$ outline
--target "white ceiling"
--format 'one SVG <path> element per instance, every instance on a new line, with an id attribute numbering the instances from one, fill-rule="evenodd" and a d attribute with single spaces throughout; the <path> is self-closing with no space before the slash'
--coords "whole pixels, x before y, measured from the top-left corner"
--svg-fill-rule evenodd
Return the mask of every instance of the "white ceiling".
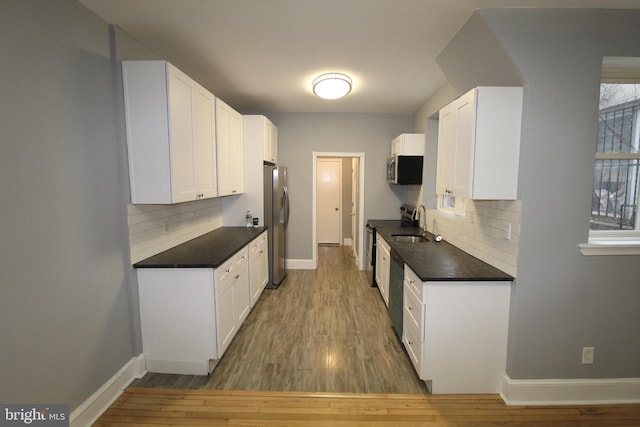
<path id="1" fill-rule="evenodd" d="M 310 112 L 412 113 L 446 81 L 435 58 L 476 9 L 488 7 L 597 7 L 640 9 L 640 0 L 78 0 L 109 23 L 120 27 L 181 69 L 241 112 L 257 111 Z M 355 82 L 352 92 L 341 100 L 322 100 L 313 95 L 309 82 L 319 74 L 334 71 L 349 74 Z"/>

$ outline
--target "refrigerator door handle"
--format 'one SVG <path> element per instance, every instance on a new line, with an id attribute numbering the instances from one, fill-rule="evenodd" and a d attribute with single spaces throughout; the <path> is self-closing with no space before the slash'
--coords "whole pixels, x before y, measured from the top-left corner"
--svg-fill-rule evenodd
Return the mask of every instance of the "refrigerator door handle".
<path id="1" fill-rule="evenodd" d="M 288 224 L 289 220 L 290 212 L 288 189 L 287 187 L 284 187 L 284 227 L 286 228 Z"/>

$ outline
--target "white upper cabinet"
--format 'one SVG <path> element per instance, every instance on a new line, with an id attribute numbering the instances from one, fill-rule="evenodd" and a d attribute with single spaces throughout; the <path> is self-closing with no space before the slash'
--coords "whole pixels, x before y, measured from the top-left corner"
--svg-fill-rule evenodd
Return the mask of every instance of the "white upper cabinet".
<path id="1" fill-rule="evenodd" d="M 423 156 L 425 148 L 425 138 L 424 134 L 410 133 L 412 134 L 401 134 L 392 140 L 391 156 L 407 155 L 416 156 Z"/>
<path id="2" fill-rule="evenodd" d="M 517 190 L 523 95 L 522 87 L 478 87 L 468 92 L 440 110 L 438 142 L 436 193 L 471 199 L 516 200 Z"/>
<path id="3" fill-rule="evenodd" d="M 131 202 L 135 204 L 170 204 L 217 196 L 215 121 L 215 96 L 167 61 L 122 61 L 128 155 L 131 192 Z"/>
<path id="4" fill-rule="evenodd" d="M 268 137 L 266 137 L 265 145 L 264 158 L 265 161 L 273 163 L 277 163 L 278 131 L 276 126 L 267 119 L 265 118 L 266 122 L 266 126 L 269 133 Z"/>
<path id="5" fill-rule="evenodd" d="M 263 161 L 273 163 L 277 163 L 277 127 L 266 117 L 262 115 L 243 115 L 243 124 L 244 140 L 249 146 L 244 148 L 251 150 L 263 150 Z"/>
<path id="6" fill-rule="evenodd" d="M 243 118 L 241 114 L 236 111 L 219 98 L 216 98 L 216 128 L 217 150 L 218 182 L 218 195 L 223 196 L 242 193 L 244 184 L 243 165 Z"/>

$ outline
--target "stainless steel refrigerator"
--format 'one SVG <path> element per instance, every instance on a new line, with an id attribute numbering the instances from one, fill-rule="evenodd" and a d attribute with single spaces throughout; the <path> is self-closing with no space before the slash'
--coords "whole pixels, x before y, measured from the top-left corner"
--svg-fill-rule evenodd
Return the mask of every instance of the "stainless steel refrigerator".
<path id="1" fill-rule="evenodd" d="M 287 172 L 285 167 L 280 166 L 264 165 L 264 223 L 268 228 L 269 249 L 268 253 L 269 259 L 269 283 L 266 288 L 277 288 L 282 282 L 286 275 L 285 263 L 286 255 L 286 230 L 289 219 L 290 212 L 288 191 L 287 186 Z"/>

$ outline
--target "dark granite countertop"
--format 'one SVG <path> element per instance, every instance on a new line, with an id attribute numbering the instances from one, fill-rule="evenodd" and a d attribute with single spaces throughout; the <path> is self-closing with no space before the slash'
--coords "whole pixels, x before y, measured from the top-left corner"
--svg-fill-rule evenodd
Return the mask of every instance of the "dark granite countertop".
<path id="1" fill-rule="evenodd" d="M 513 277 L 444 241 L 435 242 L 432 235 L 428 233 L 429 242 L 413 243 L 398 242 L 393 239 L 392 234 L 421 234 L 421 230 L 416 227 L 402 227 L 400 221 L 388 220 L 369 220 L 368 224 L 372 225 L 381 236 L 400 256 L 409 267 L 419 276 L 422 281 L 512 281 Z"/>
<path id="2" fill-rule="evenodd" d="M 134 268 L 217 268 L 223 263 L 266 230 L 266 227 L 222 227 L 217 229 L 134 264 Z"/>

